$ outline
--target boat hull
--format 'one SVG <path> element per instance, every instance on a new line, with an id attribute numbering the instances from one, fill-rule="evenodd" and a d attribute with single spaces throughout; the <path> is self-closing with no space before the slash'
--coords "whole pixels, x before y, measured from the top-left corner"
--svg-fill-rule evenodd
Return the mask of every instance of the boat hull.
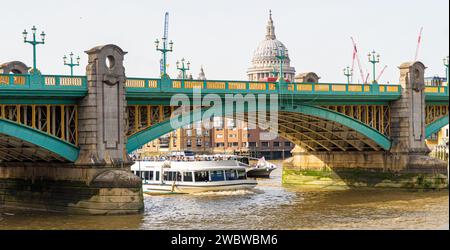
<path id="1" fill-rule="evenodd" d="M 227 191 L 242 190 L 247 190 L 252 189 L 258 184 L 255 182 L 247 182 L 249 183 L 226 184 L 220 184 L 198 185 L 182 185 L 160 184 L 143 184 L 143 192 L 147 194 L 187 194 L 209 192 Z"/>
<path id="2" fill-rule="evenodd" d="M 275 170 L 275 168 L 254 168 L 247 171 L 247 176 L 253 178 L 270 178 L 270 175 L 273 170 Z"/>

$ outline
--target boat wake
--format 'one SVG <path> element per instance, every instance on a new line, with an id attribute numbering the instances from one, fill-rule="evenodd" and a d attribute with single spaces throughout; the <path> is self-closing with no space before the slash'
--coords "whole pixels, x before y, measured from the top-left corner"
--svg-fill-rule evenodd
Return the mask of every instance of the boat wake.
<path id="1" fill-rule="evenodd" d="M 191 195 L 198 196 L 231 196 L 246 195 L 250 195 L 257 194 L 262 192 L 264 192 L 259 190 L 253 189 L 255 190 L 239 190 L 221 191 L 212 191 L 196 193 L 195 193 Z"/>

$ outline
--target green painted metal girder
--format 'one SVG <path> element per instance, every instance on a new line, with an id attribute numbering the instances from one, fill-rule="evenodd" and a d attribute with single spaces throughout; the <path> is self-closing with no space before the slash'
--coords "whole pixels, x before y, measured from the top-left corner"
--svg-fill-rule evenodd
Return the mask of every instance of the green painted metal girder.
<path id="1" fill-rule="evenodd" d="M 60 87 L 59 89 L 4 89 L 0 88 L 0 98 L 12 98 L 10 97 L 18 98 L 16 97 L 25 98 L 32 98 L 36 99 L 41 98 L 66 98 L 79 99 L 85 97 L 88 93 L 87 89 L 71 89 L 69 88 L 65 89 Z"/>
<path id="2" fill-rule="evenodd" d="M 0 119 L 0 134 L 4 134 L 27 142 L 47 150 L 58 155 L 67 160 L 74 163 L 77 159 L 79 154 L 79 149 L 74 145 L 64 141 L 56 137 L 47 134 L 43 132 L 24 125 L 19 124 L 5 119 Z"/>
<path id="3" fill-rule="evenodd" d="M 432 134 L 436 133 L 440 130 L 445 126 L 449 124 L 449 115 L 445 115 L 447 116 L 441 118 L 426 126 L 425 133 L 426 138 L 430 138 Z"/>
<path id="4" fill-rule="evenodd" d="M 214 108 L 199 110 L 195 110 L 189 113 L 189 119 L 185 119 L 177 123 L 178 127 L 172 127 L 171 122 L 180 120 L 177 116 L 169 120 L 162 122 L 129 137 L 127 144 L 127 152 L 130 153 L 138 149 L 147 143 L 152 141 L 166 134 L 184 126 L 200 121 L 206 111 L 221 115 L 223 117 L 234 113 L 256 112 L 255 108 L 249 108 L 245 105 L 241 106 L 237 106 L 234 110 L 228 110 L 223 107 L 214 109 Z M 300 104 L 295 105 L 280 107 L 279 112 L 284 112 L 300 113 L 323 119 L 332 121 L 343 125 L 354 130 L 372 140 L 385 150 L 389 150 L 391 147 L 391 140 L 377 131 L 361 122 L 334 111 L 318 107 Z M 270 105 L 268 105 L 267 111 L 275 109 Z"/>
<path id="5" fill-rule="evenodd" d="M 11 105 L 73 105 L 77 104 L 79 99 L 77 98 L 61 98 L 63 97 L 51 98 L 47 97 L 43 98 L 14 98 L 8 97 L 10 98 L 4 98 L 0 99 L 0 104 Z"/>

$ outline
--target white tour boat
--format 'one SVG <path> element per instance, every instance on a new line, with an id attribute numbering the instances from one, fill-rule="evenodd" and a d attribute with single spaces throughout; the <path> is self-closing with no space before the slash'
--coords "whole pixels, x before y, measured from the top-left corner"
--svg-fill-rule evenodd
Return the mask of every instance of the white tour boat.
<path id="1" fill-rule="evenodd" d="M 234 160 L 225 160 L 223 161 L 138 161 L 133 164 L 131 168 L 132 172 L 143 179 L 143 192 L 149 194 L 179 193 L 183 194 L 214 191 L 222 191 L 248 189 L 254 188 L 257 184 L 256 180 L 247 178 L 246 167 Z"/>

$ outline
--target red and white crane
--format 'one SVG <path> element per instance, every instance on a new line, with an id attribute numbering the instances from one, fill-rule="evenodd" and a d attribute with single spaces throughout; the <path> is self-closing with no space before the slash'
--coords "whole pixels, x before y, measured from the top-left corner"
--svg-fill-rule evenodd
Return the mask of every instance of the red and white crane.
<path id="1" fill-rule="evenodd" d="M 418 60 L 418 58 L 419 54 L 422 41 L 422 39 L 423 27 L 421 27 L 419 34 L 417 46 L 415 55 L 414 62 Z"/>
<path id="2" fill-rule="evenodd" d="M 367 81 L 365 77 L 364 78 L 364 73 L 362 67 L 361 62 L 359 57 L 356 43 L 353 37 L 351 37 L 351 39 L 353 44 L 354 52 L 353 50 L 353 55 L 352 72 L 354 67 L 354 62 L 355 58 L 356 58 L 358 65 L 361 76 L 361 79 L 363 83 L 366 83 Z"/>
<path id="3" fill-rule="evenodd" d="M 388 66 L 386 64 L 376 79 L 376 82 L 379 82 L 380 77 L 381 78 Z"/>

